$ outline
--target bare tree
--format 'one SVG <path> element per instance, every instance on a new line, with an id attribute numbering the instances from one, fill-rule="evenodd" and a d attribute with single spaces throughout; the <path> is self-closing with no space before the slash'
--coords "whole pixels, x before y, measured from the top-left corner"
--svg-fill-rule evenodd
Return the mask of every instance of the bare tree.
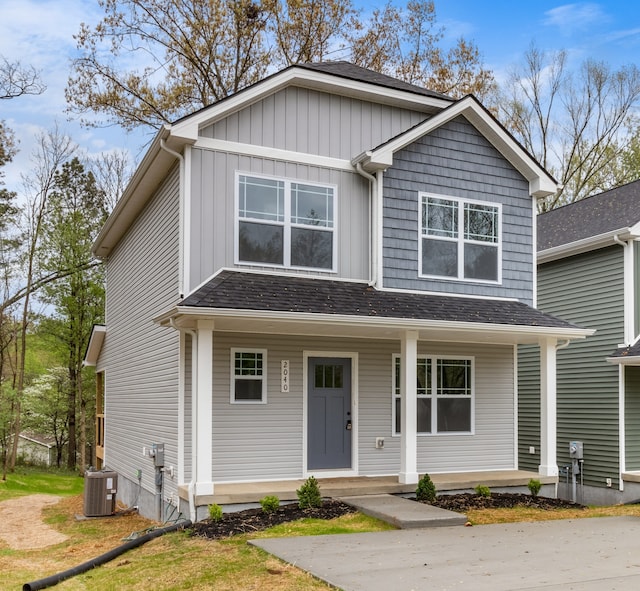
<path id="1" fill-rule="evenodd" d="M 563 51 L 547 54 L 532 45 L 526 53 L 524 65 L 514 70 L 505 89 L 503 100 L 499 102 L 500 117 L 517 138 L 562 185 L 562 189 L 555 195 L 544 201 L 541 208 L 547 210 L 586 196 L 599 188 L 597 180 L 611 168 L 621 156 L 627 127 L 633 123 L 633 108 L 640 96 L 640 72 L 635 65 L 613 70 L 605 63 L 587 60 L 577 72 L 570 71 L 567 65 L 567 54 Z"/>
<path id="2" fill-rule="evenodd" d="M 24 66 L 18 61 L 10 62 L 4 57 L 0 55 L 0 99 L 12 99 L 27 94 L 41 94 L 46 90 L 46 86 L 41 81 L 39 72 L 31 66 Z"/>

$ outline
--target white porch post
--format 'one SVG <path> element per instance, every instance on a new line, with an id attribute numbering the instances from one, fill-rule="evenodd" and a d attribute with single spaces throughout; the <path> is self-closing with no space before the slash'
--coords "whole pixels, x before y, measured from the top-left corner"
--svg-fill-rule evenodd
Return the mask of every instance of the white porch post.
<path id="1" fill-rule="evenodd" d="M 212 404 L 213 382 L 213 336 L 214 322 L 210 320 L 197 320 L 197 370 L 195 396 L 192 406 L 192 427 L 195 431 L 193 439 L 192 459 L 196 495 L 211 495 L 214 491 L 214 486 L 212 480 Z"/>
<path id="2" fill-rule="evenodd" d="M 406 331 L 401 342 L 401 369 L 400 382 L 401 404 L 401 464 L 399 476 L 399 482 L 403 484 L 413 484 L 418 482 L 417 461 L 417 378 L 416 374 L 417 360 L 417 345 L 418 333 L 414 331 Z"/>
<path id="3" fill-rule="evenodd" d="M 557 402 L 556 379 L 556 348 L 557 340 L 553 338 L 542 338 L 540 342 L 540 431 L 541 435 L 540 448 L 540 458 L 539 473 L 544 476 L 558 476 L 557 455 L 557 443 L 556 439 L 557 427 L 557 413 L 556 406 Z"/>

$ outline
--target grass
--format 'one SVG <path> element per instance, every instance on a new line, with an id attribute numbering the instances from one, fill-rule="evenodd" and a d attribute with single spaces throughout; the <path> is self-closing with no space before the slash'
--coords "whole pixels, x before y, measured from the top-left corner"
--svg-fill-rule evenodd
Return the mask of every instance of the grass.
<path id="1" fill-rule="evenodd" d="M 0 480 L 0 501 L 32 494 L 49 494 L 62 496 L 77 495 L 83 492 L 84 479 L 75 472 L 47 471 L 40 469 L 25 467 L 18 467 L 14 473 L 8 473 L 6 481 Z"/>
<path id="2" fill-rule="evenodd" d="M 310 519 L 280 525 L 265 531 L 218 541 L 190 537 L 184 532 L 165 535 L 129 552 L 98 568 L 60 583 L 56 588 L 62 591 L 136 589 L 140 591 L 180 591 L 184 590 L 245 591 L 329 591 L 330 587 L 296 568 L 281 561 L 246 543 L 248 538 L 331 534 L 390 530 L 388 525 L 361 514 L 351 514 L 329 521 Z M 130 533 L 147 529 L 152 523 L 137 515 L 129 515 L 78 521 L 74 516 L 82 513 L 82 497 L 77 491 L 76 477 L 64 474 L 56 478 L 54 474 L 31 472 L 16 475 L 5 484 L 0 484 L 0 500 L 34 492 L 54 492 L 65 497 L 56 505 L 45 509 L 44 521 L 69 537 L 67 541 L 41 550 L 23 551 L 12 550 L 0 539 L 0 590 L 19 589 L 24 584 L 78 565 L 119 545 Z M 593 507 L 583 510 L 568 509 L 545 511 L 522 508 L 468 511 L 468 516 L 472 524 L 481 524 L 623 515 L 640 516 L 640 505 L 608 507 Z"/>

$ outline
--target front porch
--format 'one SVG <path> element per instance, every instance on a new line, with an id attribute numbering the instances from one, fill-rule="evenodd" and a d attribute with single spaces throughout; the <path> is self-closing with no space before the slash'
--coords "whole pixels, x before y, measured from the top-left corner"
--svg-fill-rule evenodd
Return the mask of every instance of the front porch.
<path id="1" fill-rule="evenodd" d="M 483 485 L 493 489 L 526 488 L 530 479 L 538 479 L 543 485 L 553 485 L 554 497 L 558 476 L 542 476 L 535 472 L 519 470 L 507 470 L 505 471 L 489 471 L 437 474 L 430 475 L 439 493 L 449 493 L 473 490 L 476 485 Z M 231 483 L 215 484 L 213 495 L 200 495 L 196 497 L 196 506 L 209 505 L 215 503 L 219 505 L 236 505 L 256 503 L 266 496 L 271 495 L 277 496 L 281 501 L 297 501 L 296 492 L 304 482 L 304 478 L 296 480 Z M 408 494 L 416 492 L 416 484 L 399 484 L 397 476 L 360 476 L 339 478 L 318 478 L 321 493 L 326 497 L 342 497 L 381 494 Z M 179 497 L 188 502 L 188 486 L 180 486 Z"/>

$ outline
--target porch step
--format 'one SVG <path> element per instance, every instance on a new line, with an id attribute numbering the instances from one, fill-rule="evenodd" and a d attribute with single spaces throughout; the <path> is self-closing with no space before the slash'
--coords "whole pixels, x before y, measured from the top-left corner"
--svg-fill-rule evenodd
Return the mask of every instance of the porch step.
<path id="1" fill-rule="evenodd" d="M 340 497 L 339 500 L 356 508 L 361 512 L 391 524 L 401 529 L 419 528 L 463 525 L 468 521 L 465 515 L 389 494 Z"/>

